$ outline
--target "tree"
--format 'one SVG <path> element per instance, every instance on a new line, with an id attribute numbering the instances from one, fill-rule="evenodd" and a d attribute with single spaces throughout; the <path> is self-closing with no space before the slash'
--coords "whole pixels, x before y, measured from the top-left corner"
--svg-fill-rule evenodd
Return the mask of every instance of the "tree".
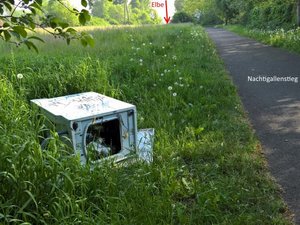
<path id="1" fill-rule="evenodd" d="M 24 44 L 30 49 L 32 48 L 38 51 L 38 50 L 34 43 L 34 40 L 43 41 L 43 40 L 35 35 L 30 34 L 35 32 L 36 28 L 41 28 L 56 37 L 61 37 L 67 41 L 68 45 L 72 39 L 80 39 L 82 44 L 85 46 L 95 44 L 90 34 L 84 32 L 78 33 L 75 29 L 71 28 L 68 22 L 63 20 L 57 16 L 46 11 L 44 3 L 46 2 L 42 0 L 0 0 L 0 39 L 17 45 Z M 60 4 L 60 7 L 64 8 L 71 14 L 76 15 L 80 24 L 84 25 L 90 18 L 89 12 L 86 8 L 79 11 L 69 7 L 64 0 L 53 0 L 51 1 Z M 81 0 L 81 4 L 84 8 L 88 6 L 88 0 Z"/>
<path id="2" fill-rule="evenodd" d="M 184 0 L 175 0 L 175 4 L 174 2 L 175 6 L 176 11 L 183 11 L 184 5 Z"/>
<path id="3" fill-rule="evenodd" d="M 187 13 L 185 12 L 176 12 L 173 17 L 172 22 L 173 23 L 184 23 L 193 22 L 194 20 L 194 18 Z"/>
<path id="4" fill-rule="evenodd" d="M 298 0 L 297 3 L 297 24 L 300 28 L 300 0 Z"/>
<path id="5" fill-rule="evenodd" d="M 98 16 L 96 17 L 104 18 L 105 14 L 105 8 L 104 10 L 105 5 L 104 0 L 96 0 L 98 1 L 94 1 L 92 7 L 90 8 L 92 8 L 91 12 L 93 16 Z"/>
<path id="6" fill-rule="evenodd" d="M 68 0 L 61 0 L 61 2 L 60 4 L 58 1 L 54 0 L 49 0 L 47 4 L 44 7 L 44 9 L 47 15 L 51 15 L 61 19 L 61 21 L 64 22 L 68 23 L 71 26 L 77 26 L 80 24 L 75 14 L 74 13 L 70 13 L 69 11 L 72 7 Z M 62 7 L 61 3 L 62 3 L 63 3 L 65 7 Z"/>
<path id="7" fill-rule="evenodd" d="M 238 11 L 235 2 L 230 0 L 216 0 L 216 5 L 220 11 L 220 13 L 222 16 L 225 23 L 225 25 L 227 25 L 229 21 L 235 17 L 238 13 Z"/>

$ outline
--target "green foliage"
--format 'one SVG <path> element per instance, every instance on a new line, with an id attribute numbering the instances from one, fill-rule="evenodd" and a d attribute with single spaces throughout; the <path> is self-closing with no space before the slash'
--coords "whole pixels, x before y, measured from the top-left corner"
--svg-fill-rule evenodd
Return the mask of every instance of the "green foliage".
<path id="1" fill-rule="evenodd" d="M 194 20 L 194 18 L 185 12 L 177 12 L 173 15 L 172 22 L 173 23 L 182 23 L 193 22 Z"/>
<path id="2" fill-rule="evenodd" d="M 183 11 L 184 7 L 183 9 L 184 5 L 184 0 L 175 0 L 174 4 L 175 6 L 176 11 L 178 12 Z"/>
<path id="3" fill-rule="evenodd" d="M 72 7 L 68 0 L 66 0 L 59 2 L 56 0 L 49 0 L 47 5 L 44 6 L 44 10 L 46 11 L 47 15 L 50 15 L 56 18 L 59 18 L 62 23 L 66 23 L 71 26 L 76 26 L 80 25 L 80 21 L 79 20 L 75 14 L 69 12 L 69 8 L 70 10 Z M 62 6 L 62 2 L 64 5 L 65 7 Z"/>
<path id="4" fill-rule="evenodd" d="M 177 0 L 183 7 L 184 11 L 192 15 L 198 12 L 202 13 L 200 21 L 202 24 L 215 23 L 220 23 L 220 18 L 225 24 L 229 23 L 234 24 L 236 23 L 246 25 L 255 28 L 271 29 L 282 28 L 294 28 L 296 24 L 296 0 L 265 0 L 261 1 L 255 0 L 214 0 L 210 1 L 198 0 L 193 0 L 187 1 L 181 0 Z"/>
<path id="5" fill-rule="evenodd" d="M 281 28 L 279 27 L 287 28 L 291 28 L 295 26 L 295 11 L 296 7 L 294 0 L 276 0 L 272 1 L 265 2 L 255 5 L 250 14 L 248 22 L 249 26 L 255 28 L 272 29 Z"/>
<path id="6" fill-rule="evenodd" d="M 102 18 L 97 17 L 93 16 L 92 15 L 91 19 L 87 24 L 87 25 L 92 26 L 108 26 L 110 25 L 109 22 Z"/>
<path id="7" fill-rule="evenodd" d="M 150 4 L 149 0 L 137 0 L 131 1 L 129 4 L 122 1 L 96 0 L 92 7 L 92 14 L 96 17 L 100 17 L 107 21 L 112 25 L 125 24 L 157 24 L 161 22 L 156 12 L 150 8 Z"/>
<path id="8" fill-rule="evenodd" d="M 217 9 L 219 10 L 219 13 L 221 16 L 226 25 L 234 18 L 235 18 L 238 13 L 238 11 L 237 4 L 238 0 L 233 0 L 235 1 L 229 0 L 215 0 Z"/>
<path id="9" fill-rule="evenodd" d="M 89 31 L 97 44 L 94 48 L 85 48 L 75 42 L 70 43 L 70 47 L 48 35 L 42 37 L 50 45 L 39 45 L 40 52 L 38 56 L 23 47 L 11 48 L 4 44 L 0 46 L 0 224 L 7 224 L 150 224 L 254 224 L 291 224 L 284 216 L 286 208 L 278 196 L 278 189 L 269 177 L 256 140 L 245 118 L 237 92 L 227 75 L 212 43 L 201 27 L 189 25 L 172 25 L 168 26 L 153 26 Z M 154 162 L 149 165 L 139 163 L 125 167 L 117 167 L 106 163 L 92 171 L 87 167 L 81 167 L 78 159 L 50 127 L 53 136 L 46 151 L 42 151 L 39 144 L 39 137 L 45 129 L 45 119 L 28 104 L 31 98 L 53 97 L 85 91 L 96 91 L 135 104 L 138 110 L 138 128 L 154 127 L 155 131 Z"/>
<path id="10" fill-rule="evenodd" d="M 84 33 L 77 33 L 76 30 L 68 28 L 71 25 L 75 25 L 76 16 L 80 24 L 83 25 L 91 19 L 89 13 L 85 8 L 80 11 L 70 8 L 67 1 L 59 0 L 53 0 L 49 1 L 48 9 L 49 13 L 44 10 L 43 0 L 31 0 L 33 1 L 25 0 L 18 1 L 12 0 L 2 0 L 0 3 L 0 39 L 17 45 L 24 44 L 30 49 L 32 48 L 38 50 L 33 40 L 37 40 L 41 41 L 43 40 L 32 34 L 36 28 L 41 28 L 55 36 L 64 38 L 69 44 L 71 39 L 86 39 L 91 37 Z M 83 6 L 87 6 L 87 0 L 82 0 L 81 3 Z M 49 27 L 53 29 L 45 28 Z"/>

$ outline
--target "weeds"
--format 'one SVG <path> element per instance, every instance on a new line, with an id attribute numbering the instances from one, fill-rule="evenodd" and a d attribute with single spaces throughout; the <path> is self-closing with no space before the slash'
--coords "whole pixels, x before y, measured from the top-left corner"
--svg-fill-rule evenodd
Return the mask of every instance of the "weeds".
<path id="1" fill-rule="evenodd" d="M 236 32 L 242 35 L 248 36 L 262 42 L 273 46 L 285 48 L 286 49 L 295 52 L 300 53 L 300 28 L 290 30 L 278 29 L 274 30 L 270 30 L 250 29 L 239 26 L 227 26 L 224 28 L 226 28 L 231 31 Z"/>
<path id="2" fill-rule="evenodd" d="M 48 45 L 40 46 L 40 55 L 21 49 L 10 49 L 6 46 L 1 46 L 0 89 L 0 223 L 65 224 L 290 224 L 285 218 L 285 207 L 279 196 L 277 187 L 269 177 L 257 146 L 257 142 L 245 119 L 236 90 L 227 76 L 211 42 L 201 27 L 189 25 L 172 25 L 92 31 L 97 44 L 95 48 L 85 49 L 73 42 L 69 48 L 59 41 L 48 40 Z M 51 97 L 80 92 L 95 91 L 130 102 L 138 106 L 138 127 L 154 127 L 156 131 L 154 154 L 154 161 L 151 165 L 137 164 L 127 167 L 118 168 L 108 164 L 90 171 L 89 166 L 81 167 L 79 161 L 54 133 L 46 151 L 42 151 L 39 142 L 39 136 L 45 128 L 43 116 L 38 114 L 28 103 L 31 98 Z"/>

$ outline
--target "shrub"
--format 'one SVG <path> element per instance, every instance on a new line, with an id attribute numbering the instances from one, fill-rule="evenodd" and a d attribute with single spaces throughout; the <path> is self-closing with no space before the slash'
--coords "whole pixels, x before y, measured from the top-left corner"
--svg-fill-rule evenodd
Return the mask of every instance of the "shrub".
<path id="1" fill-rule="evenodd" d="M 183 12 L 176 12 L 173 17 L 172 22 L 173 23 L 183 23 L 192 22 L 194 21 L 193 17 L 188 14 L 189 13 Z"/>

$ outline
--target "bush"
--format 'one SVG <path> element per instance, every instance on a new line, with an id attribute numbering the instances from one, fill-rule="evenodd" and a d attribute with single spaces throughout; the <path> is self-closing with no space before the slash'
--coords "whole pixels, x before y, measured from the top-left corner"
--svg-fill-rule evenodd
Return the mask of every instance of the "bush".
<path id="1" fill-rule="evenodd" d="M 95 16 L 91 18 L 91 22 L 90 20 L 87 25 L 96 26 L 108 26 L 110 25 L 108 21 L 104 20 L 103 18 L 97 17 L 95 17 Z"/>
<path id="2" fill-rule="evenodd" d="M 274 29 L 282 27 L 287 29 L 292 28 L 294 27 L 295 23 L 295 9 L 294 2 L 290 0 L 286 0 L 282 1 L 276 0 L 278 1 L 273 1 L 265 2 L 255 6 L 252 10 L 250 14 L 250 19 L 249 23 L 250 27 L 256 28 L 267 29 Z"/>
<path id="3" fill-rule="evenodd" d="M 185 12 L 176 12 L 173 17 L 172 22 L 173 23 L 182 23 L 193 22 L 194 20 L 194 18 L 187 13 Z"/>

